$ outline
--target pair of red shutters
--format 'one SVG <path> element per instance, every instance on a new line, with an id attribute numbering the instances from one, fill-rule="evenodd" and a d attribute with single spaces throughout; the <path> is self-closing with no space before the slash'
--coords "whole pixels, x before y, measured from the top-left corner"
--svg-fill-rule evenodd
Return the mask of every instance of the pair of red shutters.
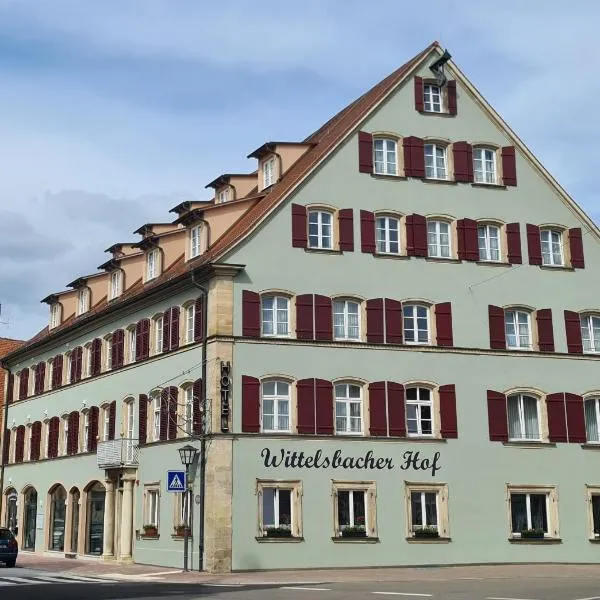
<path id="1" fill-rule="evenodd" d="M 554 393 L 547 396 L 546 401 L 549 436 L 549 441 L 557 443 L 586 443 L 586 434 L 583 398 L 579 395 L 568 393 Z M 490 441 L 508 441 L 507 397 L 503 394 L 489 389 L 487 393 L 489 435 Z"/>
<path id="2" fill-rule="evenodd" d="M 333 340 L 332 299 L 318 294 L 305 294 L 296 296 L 296 339 L 315 340 Z M 387 298 L 368 299 L 366 303 L 367 317 L 367 343 L 401 344 L 403 340 L 403 328 L 402 305 L 400 301 Z M 242 332 L 244 337 L 261 337 L 261 302 L 259 294 L 245 289 L 242 294 Z M 438 346 L 453 346 L 453 340 L 451 302 L 445 302 L 434 305 Z"/>
<path id="3" fill-rule="evenodd" d="M 446 92 L 447 114 L 453 115 L 457 115 L 457 105 L 456 80 L 448 80 L 446 83 Z M 424 103 L 424 82 L 421 77 L 415 76 L 414 79 L 414 87 L 415 109 L 419 112 L 425 112 Z"/>
<path id="4" fill-rule="evenodd" d="M 320 379 L 303 379 L 296 382 L 297 402 L 297 430 L 299 434 L 322 435 L 334 435 L 334 398 L 332 382 Z M 404 385 L 388 381 L 369 383 L 369 415 L 370 427 L 369 436 L 406 437 L 405 396 Z M 260 381 L 256 378 L 243 375 L 242 380 L 242 431 L 249 433 L 260 433 L 261 428 L 260 405 Z M 455 385 L 442 385 L 439 389 L 441 424 L 441 434 L 443 438 L 458 438 L 456 407 L 456 398 Z"/>
<path id="5" fill-rule="evenodd" d="M 585 268 L 585 264 L 583 247 L 582 234 L 581 228 L 572 228 L 568 230 L 568 241 L 570 254 L 571 268 Z M 526 224 L 527 241 L 529 260 L 528 264 L 542 266 L 542 255 L 541 244 L 540 227 L 532 224 Z"/>

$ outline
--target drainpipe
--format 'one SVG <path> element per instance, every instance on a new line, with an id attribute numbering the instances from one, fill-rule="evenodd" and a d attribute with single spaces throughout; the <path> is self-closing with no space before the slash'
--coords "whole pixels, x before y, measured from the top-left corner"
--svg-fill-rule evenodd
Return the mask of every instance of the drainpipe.
<path id="1" fill-rule="evenodd" d="M 202 347 L 202 371 L 201 375 L 203 384 L 202 390 L 201 411 L 202 416 L 200 458 L 200 504 L 199 527 L 199 561 L 198 570 L 203 572 L 204 542 L 205 493 L 206 467 L 206 431 L 207 399 L 206 388 L 207 390 L 207 337 L 208 289 L 196 281 L 194 271 L 191 271 L 191 278 L 192 282 L 201 292 L 203 296 L 202 309 L 203 336 Z"/>
<path id="2" fill-rule="evenodd" d="M 5 387 L 4 400 L 4 407 L 3 428 L 0 434 L 0 439 L 2 442 L 2 446 L 0 450 L 2 453 L 0 464 L 0 515 L 2 514 L 4 497 L 4 483 L 5 467 L 3 453 L 4 455 L 4 440 L 8 422 L 8 414 L 7 389 Z M 5 366 L 5 364 L 0 361 L 0 369 L 5 369 L 6 373 L 6 381 L 8 384 L 8 379 L 10 375 L 10 369 Z"/>

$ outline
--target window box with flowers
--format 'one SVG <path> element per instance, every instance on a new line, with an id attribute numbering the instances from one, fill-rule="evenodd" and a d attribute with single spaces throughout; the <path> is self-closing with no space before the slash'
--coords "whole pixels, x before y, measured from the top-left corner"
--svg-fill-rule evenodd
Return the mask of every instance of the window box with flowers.
<path id="1" fill-rule="evenodd" d="M 543 529 L 528 529 L 520 531 L 521 539 L 544 539 L 545 533 Z"/>
<path id="2" fill-rule="evenodd" d="M 341 529 L 341 537 L 346 538 L 362 538 L 367 536 L 367 533 L 365 525 L 365 518 L 362 516 L 360 516 L 355 518 L 355 525 L 351 526 L 346 526 Z"/>
<path id="3" fill-rule="evenodd" d="M 147 538 L 157 538 L 159 537 L 158 533 L 158 529 L 156 525 L 150 524 L 145 524 L 143 527 L 143 536 Z"/>
<path id="4" fill-rule="evenodd" d="M 437 527 L 423 527 L 421 528 L 415 528 L 413 532 L 414 537 L 417 538 L 426 539 L 439 538 L 439 532 Z"/>
<path id="5" fill-rule="evenodd" d="M 184 537 L 186 528 L 184 525 L 178 525 L 174 527 L 175 534 L 174 532 L 174 537 Z M 190 528 L 187 528 L 189 538 L 192 534 Z"/>

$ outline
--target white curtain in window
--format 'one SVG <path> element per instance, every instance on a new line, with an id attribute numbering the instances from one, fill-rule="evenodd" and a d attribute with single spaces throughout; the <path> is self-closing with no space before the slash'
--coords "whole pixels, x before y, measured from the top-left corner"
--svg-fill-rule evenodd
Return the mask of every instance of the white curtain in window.
<path id="1" fill-rule="evenodd" d="M 591 442 L 599 442 L 600 440 L 598 424 L 598 400 L 596 399 L 585 400 L 585 412 L 586 430 L 587 440 Z"/>

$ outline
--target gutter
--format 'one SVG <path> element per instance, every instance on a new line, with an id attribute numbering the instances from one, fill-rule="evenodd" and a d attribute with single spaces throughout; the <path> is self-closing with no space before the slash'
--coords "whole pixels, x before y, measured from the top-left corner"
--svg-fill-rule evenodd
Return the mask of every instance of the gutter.
<path id="1" fill-rule="evenodd" d="M 0 514 L 2 514 L 4 497 L 4 477 L 5 473 L 4 454 L 4 446 L 8 420 L 8 411 L 7 392 L 8 388 L 5 388 L 4 397 L 4 406 L 3 427 L 0 433 L 1 446 L 0 451 L 2 454 L 0 457 Z M 11 373 L 10 369 L 6 367 L 4 362 L 0 361 L 0 369 L 5 368 L 7 375 L 7 380 Z"/>

